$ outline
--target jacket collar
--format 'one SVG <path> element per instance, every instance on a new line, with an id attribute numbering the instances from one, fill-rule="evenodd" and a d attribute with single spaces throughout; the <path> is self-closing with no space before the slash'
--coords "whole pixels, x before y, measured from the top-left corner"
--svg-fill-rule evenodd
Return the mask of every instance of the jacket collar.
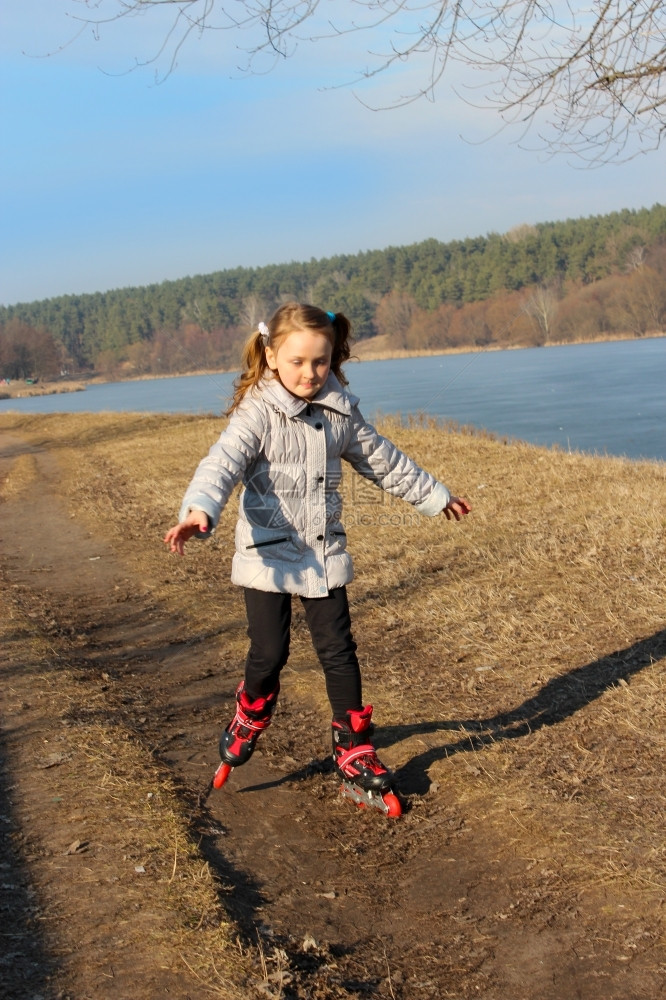
<path id="1" fill-rule="evenodd" d="M 351 415 L 352 409 L 359 401 L 358 397 L 350 393 L 341 384 L 335 375 L 331 372 L 322 388 L 311 401 L 295 397 L 275 378 L 263 378 L 258 387 L 259 391 L 266 401 L 282 410 L 288 418 L 292 418 L 302 413 L 307 407 L 309 403 L 338 412 L 344 415 Z"/>

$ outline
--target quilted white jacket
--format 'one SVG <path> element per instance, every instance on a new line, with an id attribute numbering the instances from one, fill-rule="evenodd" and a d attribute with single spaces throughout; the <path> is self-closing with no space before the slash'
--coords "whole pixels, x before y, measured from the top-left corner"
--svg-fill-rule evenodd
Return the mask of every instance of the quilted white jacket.
<path id="1" fill-rule="evenodd" d="M 352 580 L 353 570 L 342 523 L 341 458 L 349 462 L 357 472 L 383 489 L 411 503 L 422 515 L 437 516 L 449 502 L 449 491 L 367 423 L 358 408 L 358 398 L 349 393 L 332 373 L 315 398 L 309 402 L 292 396 L 275 378 L 265 378 L 254 390 L 250 390 L 230 418 L 229 424 L 198 467 L 184 497 L 180 515 L 181 521 L 192 509 L 205 511 L 213 529 L 237 482 L 243 482 L 231 581 L 241 586 L 272 592 L 283 592 L 318 598 Z"/>

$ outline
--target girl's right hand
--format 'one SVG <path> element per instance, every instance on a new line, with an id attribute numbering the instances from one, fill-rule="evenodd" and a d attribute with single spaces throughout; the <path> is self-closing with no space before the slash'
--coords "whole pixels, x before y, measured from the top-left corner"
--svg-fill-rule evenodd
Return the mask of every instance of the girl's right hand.
<path id="1" fill-rule="evenodd" d="M 165 544 L 169 546 L 171 552 L 178 553 L 184 556 L 184 545 L 192 536 L 198 533 L 205 533 L 209 531 L 209 522 L 207 514 L 202 511 L 195 510 L 190 512 L 184 520 L 173 527 L 167 532 L 163 540 Z"/>
<path id="2" fill-rule="evenodd" d="M 465 498 L 451 496 L 449 502 L 443 510 L 443 512 L 449 521 L 453 517 L 457 522 L 471 511 L 471 506 Z"/>

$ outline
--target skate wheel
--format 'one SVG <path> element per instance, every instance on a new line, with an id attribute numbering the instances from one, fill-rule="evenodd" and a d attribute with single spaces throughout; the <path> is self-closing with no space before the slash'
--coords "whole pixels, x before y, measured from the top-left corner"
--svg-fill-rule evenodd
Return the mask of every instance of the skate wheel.
<path id="1" fill-rule="evenodd" d="M 221 763 L 216 772 L 213 779 L 213 787 L 216 789 L 220 789 L 225 783 L 232 769 L 231 766 L 225 763 Z"/>
<path id="2" fill-rule="evenodd" d="M 382 796 L 387 816 L 392 817 L 400 817 L 402 814 L 402 806 L 397 796 L 392 793 L 388 793 Z"/>

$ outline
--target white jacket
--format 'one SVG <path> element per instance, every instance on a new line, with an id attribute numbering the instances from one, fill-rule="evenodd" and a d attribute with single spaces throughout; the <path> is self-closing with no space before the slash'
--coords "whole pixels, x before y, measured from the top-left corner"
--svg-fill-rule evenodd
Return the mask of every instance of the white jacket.
<path id="1" fill-rule="evenodd" d="M 353 568 L 341 519 L 342 501 L 339 491 L 342 473 L 341 459 L 348 461 L 357 472 L 386 491 L 411 503 L 420 513 L 434 517 L 449 503 L 449 491 L 367 423 L 358 409 L 358 399 L 343 388 L 333 373 L 312 401 L 296 398 L 274 378 L 266 378 L 243 398 L 216 444 L 200 463 L 185 494 L 180 515 L 181 521 L 191 510 L 203 510 L 214 529 L 236 483 L 243 481 L 231 582 L 241 586 L 266 591 L 321 597 L 353 580 Z"/>

